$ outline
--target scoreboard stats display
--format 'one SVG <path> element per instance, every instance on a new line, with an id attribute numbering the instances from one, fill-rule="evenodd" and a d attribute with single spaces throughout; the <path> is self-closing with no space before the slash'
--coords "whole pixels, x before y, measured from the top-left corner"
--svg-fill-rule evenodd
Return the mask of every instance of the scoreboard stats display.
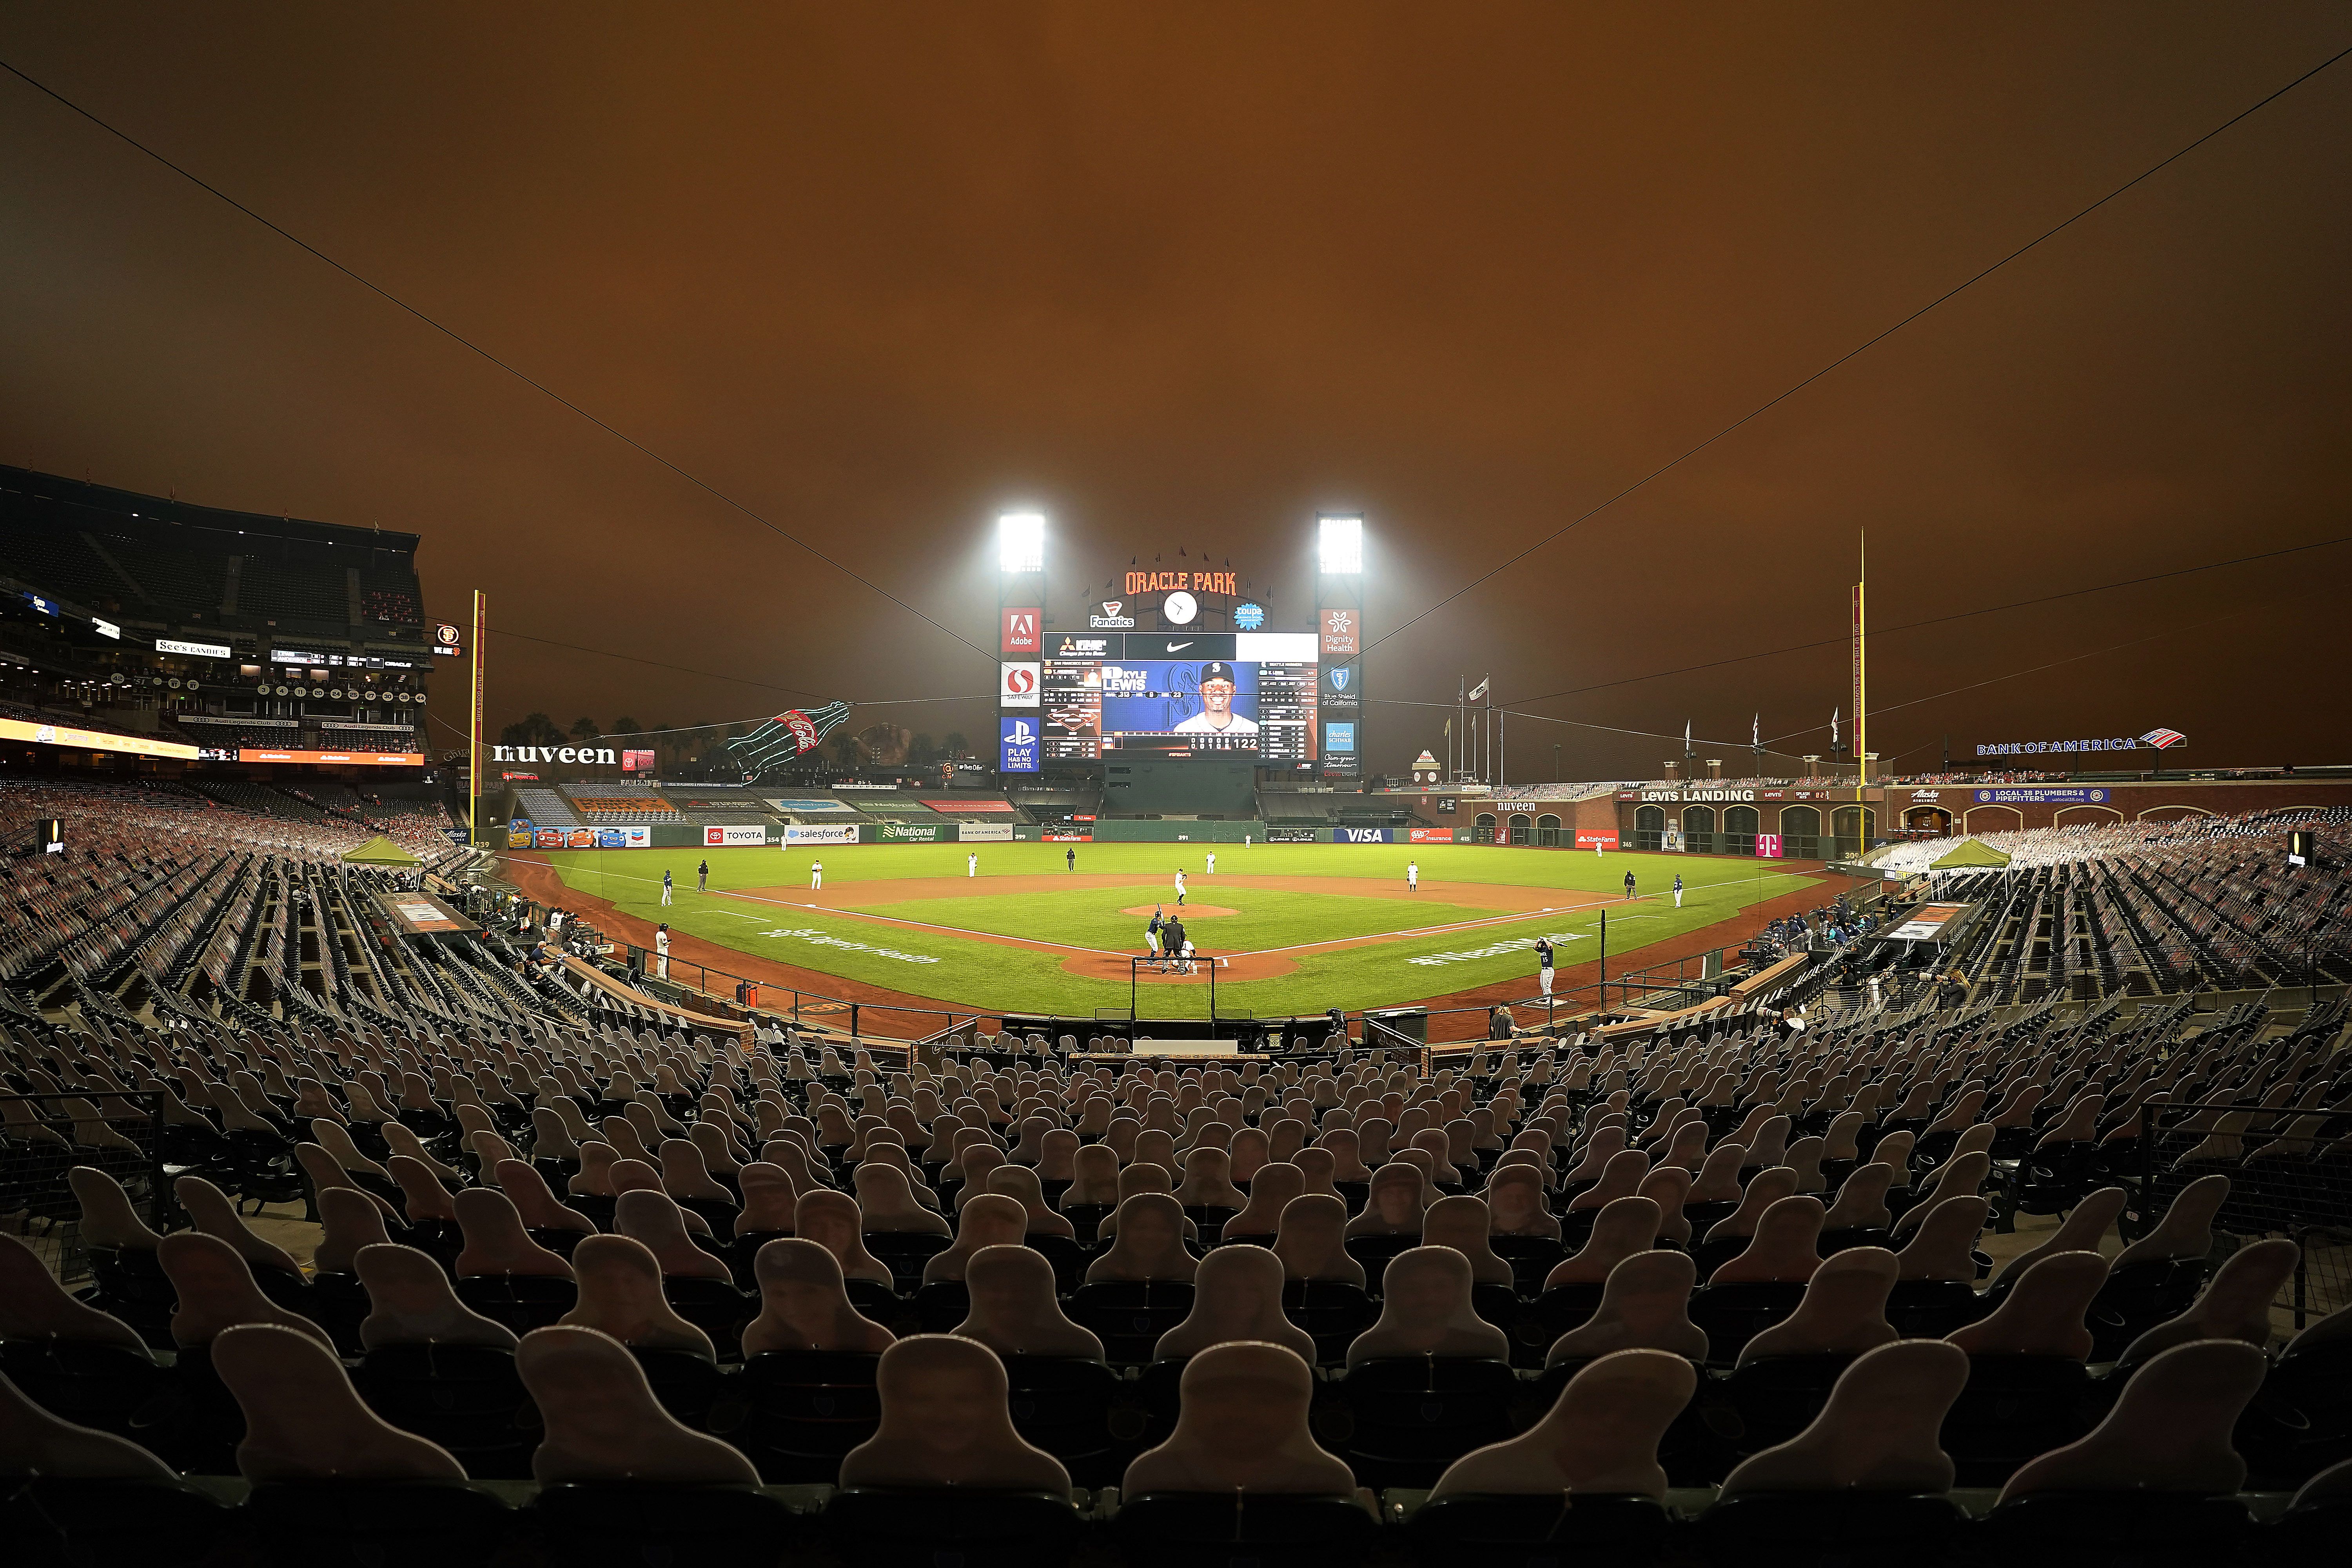
<path id="1" fill-rule="evenodd" d="M 1314 633 L 1047 633 L 1042 651 L 1041 746 L 1047 760 L 1096 760 L 1108 753 L 1146 752 L 1171 754 L 1250 753 L 1265 763 L 1311 763 L 1318 757 L 1318 639 Z"/>

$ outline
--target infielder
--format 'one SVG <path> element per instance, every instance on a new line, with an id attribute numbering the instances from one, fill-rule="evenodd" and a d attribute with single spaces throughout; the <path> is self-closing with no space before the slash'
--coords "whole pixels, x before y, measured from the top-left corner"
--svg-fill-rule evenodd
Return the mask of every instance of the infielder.
<path id="1" fill-rule="evenodd" d="M 823 868 L 821 860 L 813 860 L 811 869 L 811 890 L 821 890 L 823 887 Z"/>
<path id="2" fill-rule="evenodd" d="M 1214 876 L 1216 861 L 1216 854 L 1212 851 L 1206 854 L 1205 868 L 1205 874 Z"/>
<path id="3" fill-rule="evenodd" d="M 1678 872 L 1674 879 L 1673 889 L 1675 906 L 1678 910 L 1682 906 L 1685 889 L 1682 876 Z"/>
<path id="4" fill-rule="evenodd" d="M 1417 860 L 1412 860 L 1408 863 L 1406 877 L 1409 891 L 1417 891 L 1418 874 Z"/>
<path id="5" fill-rule="evenodd" d="M 662 906 L 667 907 L 672 905 L 674 890 L 673 877 L 671 870 L 666 868 L 663 873 L 660 901 Z"/>
<path id="6" fill-rule="evenodd" d="M 967 870 L 968 878 L 976 878 L 977 870 L 977 852 L 969 852 L 967 858 Z"/>

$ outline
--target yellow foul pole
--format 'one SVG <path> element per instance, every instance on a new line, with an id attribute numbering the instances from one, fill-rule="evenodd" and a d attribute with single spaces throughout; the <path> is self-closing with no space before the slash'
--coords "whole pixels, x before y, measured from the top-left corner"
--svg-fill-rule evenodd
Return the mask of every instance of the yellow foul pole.
<path id="1" fill-rule="evenodd" d="M 485 649 L 487 628 L 487 595 L 478 588 L 474 593 L 471 635 L 471 686 L 469 724 L 469 781 L 468 844 L 479 844 L 478 810 L 482 773 L 482 742 L 485 684 Z"/>

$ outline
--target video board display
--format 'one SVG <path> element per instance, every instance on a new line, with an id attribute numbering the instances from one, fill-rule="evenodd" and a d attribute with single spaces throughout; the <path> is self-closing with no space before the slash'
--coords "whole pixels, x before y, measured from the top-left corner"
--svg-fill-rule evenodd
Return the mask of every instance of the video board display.
<path id="1" fill-rule="evenodd" d="M 1110 752 L 1250 753 L 1269 763 L 1313 761 L 1318 754 L 1316 637 L 1314 634 L 1050 634 L 1042 651 L 1043 755 L 1048 760 L 1094 760 Z"/>

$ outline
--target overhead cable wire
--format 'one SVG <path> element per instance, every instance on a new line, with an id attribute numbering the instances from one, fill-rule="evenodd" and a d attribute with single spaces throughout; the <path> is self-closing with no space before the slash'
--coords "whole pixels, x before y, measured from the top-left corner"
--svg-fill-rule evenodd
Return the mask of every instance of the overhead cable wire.
<path id="1" fill-rule="evenodd" d="M 494 353 L 391 291 L 133 136 L 5 59 L 0 68 L 215 197 L 411 317 L 535 390 L 730 509 L 763 527 L 979 655 L 992 660 L 998 657 L 952 630 L 869 578 Z"/>
<path id="2" fill-rule="evenodd" d="M 1677 468 L 2042 245 L 2281 98 L 2351 56 L 2352 47 L 2346 47 L 2285 83 L 2061 221 L 1880 331 L 1717 431 L 1500 563 L 1363 647 L 1366 654 Z"/>

